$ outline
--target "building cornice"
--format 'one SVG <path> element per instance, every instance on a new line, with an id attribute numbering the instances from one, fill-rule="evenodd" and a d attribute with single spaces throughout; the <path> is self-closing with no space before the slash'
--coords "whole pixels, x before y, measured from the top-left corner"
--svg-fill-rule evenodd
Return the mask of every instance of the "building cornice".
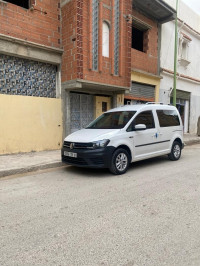
<path id="1" fill-rule="evenodd" d="M 131 68 L 131 72 L 133 72 L 144 75 L 150 77 L 157 79 L 162 79 L 163 77 L 159 75 L 151 74 L 153 73 L 145 72 L 145 71 L 134 68 Z"/>
<path id="2" fill-rule="evenodd" d="M 177 77 L 180 78 L 188 80 L 193 82 L 196 83 L 200 84 L 200 79 L 193 78 L 193 77 L 182 74 L 181 74 L 177 72 Z M 162 67 L 161 72 L 166 73 L 172 76 L 173 74 L 174 76 L 174 71 L 167 69 L 163 68 Z"/>
<path id="3" fill-rule="evenodd" d="M 179 18 L 178 17 L 178 22 L 184 25 L 182 26 L 185 27 L 190 31 L 194 33 L 192 34 L 194 34 L 198 36 L 200 39 L 200 32 L 197 31 L 189 25 Z"/>
<path id="4" fill-rule="evenodd" d="M 61 62 L 63 50 L 58 48 L 50 47 L 43 45 L 16 38 L 0 34 L 0 53 L 5 54 L 12 56 L 21 57 L 31 60 L 36 60 L 48 63 L 57 64 L 61 64 Z"/>
<path id="5" fill-rule="evenodd" d="M 0 34 L 0 40 L 3 39 L 1 40 L 6 40 L 11 42 L 16 43 L 22 44 L 26 46 L 33 47 L 49 51 L 62 54 L 63 53 L 63 49 L 47 46 L 40 44 L 36 43 L 21 39 L 10 36 L 4 35 L 5 34 Z"/>
<path id="6" fill-rule="evenodd" d="M 72 80 L 66 81 L 62 83 L 62 89 L 66 90 L 79 91 L 79 90 L 83 91 L 87 92 L 86 91 L 95 93 L 99 92 L 108 93 L 116 93 L 120 94 L 130 90 L 130 87 L 126 87 L 108 84 L 90 81 L 89 80 L 77 79 L 76 80 Z"/>

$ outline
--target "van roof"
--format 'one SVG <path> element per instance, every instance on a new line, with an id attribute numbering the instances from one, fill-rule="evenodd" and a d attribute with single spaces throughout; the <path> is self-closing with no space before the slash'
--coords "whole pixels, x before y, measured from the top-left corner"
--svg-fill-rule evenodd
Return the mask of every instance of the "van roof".
<path id="1" fill-rule="evenodd" d="M 138 104 L 134 105 L 126 105 L 115 108 L 108 111 L 109 112 L 127 111 L 137 111 L 154 110 L 164 110 L 162 109 L 169 110 L 176 110 L 176 107 L 172 106 L 173 105 L 156 104 Z"/>

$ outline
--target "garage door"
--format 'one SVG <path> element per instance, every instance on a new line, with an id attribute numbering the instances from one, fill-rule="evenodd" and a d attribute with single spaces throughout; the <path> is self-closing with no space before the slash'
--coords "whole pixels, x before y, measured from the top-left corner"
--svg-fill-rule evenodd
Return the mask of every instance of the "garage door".
<path id="1" fill-rule="evenodd" d="M 154 101 L 155 97 L 155 86 L 144 84 L 140 83 L 132 82 L 130 94 L 129 92 L 125 97 L 127 99 L 132 99 L 146 101 Z"/>

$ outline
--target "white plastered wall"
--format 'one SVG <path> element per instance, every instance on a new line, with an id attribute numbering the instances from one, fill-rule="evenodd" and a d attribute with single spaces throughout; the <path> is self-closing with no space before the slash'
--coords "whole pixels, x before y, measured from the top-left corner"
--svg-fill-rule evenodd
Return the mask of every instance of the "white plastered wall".
<path id="1" fill-rule="evenodd" d="M 198 82 L 200 79 L 200 34 L 196 34 L 195 31 L 200 32 L 200 16 L 192 10 L 180 0 L 179 1 L 178 16 L 184 23 L 179 22 L 178 25 L 179 37 L 182 32 L 190 38 L 188 50 L 188 57 L 189 65 L 185 67 L 178 60 L 177 67 L 177 72 L 182 75 L 189 77 L 190 78 L 185 78 L 177 77 L 177 90 L 187 91 L 191 93 L 190 105 L 189 110 L 189 132 L 196 135 L 197 129 L 197 122 L 200 115 L 200 81 Z M 161 80 L 159 101 L 169 104 L 170 102 L 170 92 L 173 87 L 174 56 L 175 22 L 171 21 L 162 25 L 161 44 L 161 69 L 166 69 L 160 72 L 163 79 Z M 176 0 L 164 0 L 175 9 L 176 6 Z M 189 25 L 193 30 L 192 30 L 186 25 Z M 166 70 L 172 73 L 172 74 L 166 72 Z"/>

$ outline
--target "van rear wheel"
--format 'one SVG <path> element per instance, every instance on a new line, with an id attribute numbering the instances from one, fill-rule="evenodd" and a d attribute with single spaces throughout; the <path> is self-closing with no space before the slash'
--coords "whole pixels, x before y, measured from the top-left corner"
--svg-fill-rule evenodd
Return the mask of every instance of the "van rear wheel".
<path id="1" fill-rule="evenodd" d="M 179 159 L 181 156 L 181 145 L 178 141 L 174 141 L 173 145 L 172 146 L 171 152 L 168 156 L 169 159 L 173 161 L 179 160 Z"/>
<path id="2" fill-rule="evenodd" d="M 128 153 L 125 149 L 119 148 L 121 149 L 118 149 L 114 152 L 112 157 L 111 164 L 110 169 L 109 167 L 110 172 L 116 175 L 120 175 L 125 173 L 127 170 L 129 166 L 130 161 L 130 157 Z"/>

